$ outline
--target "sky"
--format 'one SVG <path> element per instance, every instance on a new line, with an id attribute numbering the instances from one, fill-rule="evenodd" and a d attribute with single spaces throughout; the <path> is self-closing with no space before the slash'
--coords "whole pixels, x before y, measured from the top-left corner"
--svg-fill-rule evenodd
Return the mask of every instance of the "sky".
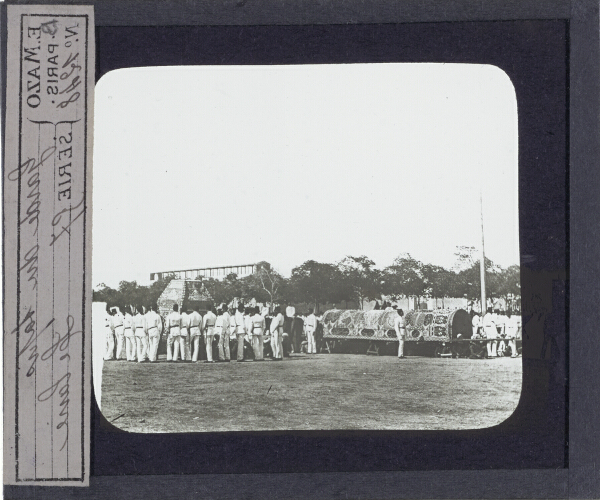
<path id="1" fill-rule="evenodd" d="M 519 263 L 518 224 L 517 104 L 513 85 L 505 72 L 489 64 L 366 64 L 271 66 L 201 66 L 122 69 L 105 74 L 95 88 L 93 203 L 93 286 L 103 283 L 116 288 L 122 279 L 149 285 L 149 273 L 190 268 L 246 264 L 267 260 L 285 276 L 306 260 L 335 263 L 347 255 L 368 255 L 380 269 L 391 264 L 396 257 L 407 252 L 423 262 L 453 267 L 457 245 L 481 247 L 480 192 L 482 197 L 486 256 L 504 267 Z"/>

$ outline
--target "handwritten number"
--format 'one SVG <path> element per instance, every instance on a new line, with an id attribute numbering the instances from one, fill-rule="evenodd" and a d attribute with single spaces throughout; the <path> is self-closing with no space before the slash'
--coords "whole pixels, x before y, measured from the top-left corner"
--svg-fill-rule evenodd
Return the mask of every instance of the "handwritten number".
<path id="1" fill-rule="evenodd" d="M 58 94 L 60 94 L 69 93 L 74 90 L 77 86 L 79 86 L 81 82 L 80 81 L 79 76 L 75 76 L 71 82 L 72 83 Z"/>
<path id="2" fill-rule="evenodd" d="M 70 96 L 70 98 L 57 104 L 56 108 L 65 108 L 70 104 L 77 101 L 80 96 L 80 92 L 76 92 Z"/>
<path id="3" fill-rule="evenodd" d="M 71 54 L 73 53 L 71 53 L 65 62 L 62 67 L 63 69 L 65 68 L 74 61 L 78 58 L 79 53 Z"/>
<path id="4" fill-rule="evenodd" d="M 70 71 L 67 73 L 66 71 L 61 74 L 60 77 L 61 80 L 65 80 L 65 79 L 69 78 L 75 69 L 80 70 L 81 68 L 81 66 L 75 64 L 71 64 L 71 71 Z"/>
<path id="5" fill-rule="evenodd" d="M 73 223 L 82 216 L 85 212 L 85 205 L 81 210 L 75 217 L 70 220 L 69 224 L 62 226 L 62 230 L 57 236 L 54 232 L 51 236 L 50 246 L 53 246 L 56 241 L 65 233 L 70 234 L 70 229 Z M 76 205 L 72 207 L 66 208 L 57 213 L 54 217 L 52 221 L 52 226 L 55 227 L 60 223 L 63 214 L 69 213 L 69 216 L 73 210 L 78 208 L 84 204 L 85 197 L 83 196 L 80 202 Z"/>

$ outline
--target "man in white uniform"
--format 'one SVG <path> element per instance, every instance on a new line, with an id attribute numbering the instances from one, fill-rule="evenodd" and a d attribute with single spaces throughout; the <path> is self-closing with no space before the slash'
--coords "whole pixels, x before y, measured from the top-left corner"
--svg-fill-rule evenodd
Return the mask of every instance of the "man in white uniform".
<path id="1" fill-rule="evenodd" d="M 135 328 L 135 337 L 137 348 L 137 359 L 138 363 L 145 362 L 148 352 L 148 345 L 146 321 L 143 313 L 143 309 L 141 305 L 137 305 L 136 313 L 133 319 L 133 323 Z"/>
<path id="2" fill-rule="evenodd" d="M 244 337 L 246 333 L 246 328 L 244 314 L 245 308 L 241 303 L 236 310 L 235 315 L 235 320 L 236 328 L 235 332 L 237 337 L 237 362 L 244 362 Z"/>
<path id="3" fill-rule="evenodd" d="M 114 338 L 114 328 L 113 313 L 107 306 L 105 322 L 106 340 L 106 346 L 105 353 L 103 359 L 107 361 L 114 359 L 114 347 L 115 343 Z"/>
<path id="4" fill-rule="evenodd" d="M 513 358 L 517 357 L 517 346 L 516 342 L 518 329 L 518 324 L 515 316 L 512 316 L 512 311 L 508 309 L 505 325 L 506 338 L 511 349 L 511 357 Z"/>
<path id="5" fill-rule="evenodd" d="M 126 359 L 125 354 L 125 343 L 124 328 L 123 324 L 124 322 L 124 318 L 118 307 L 113 307 L 112 310 L 113 313 L 112 320 L 116 341 L 116 359 L 119 360 Z"/>
<path id="6" fill-rule="evenodd" d="M 314 310 L 310 307 L 309 313 L 304 322 L 304 328 L 307 339 L 307 353 L 310 354 L 316 353 L 315 333 L 317 325 L 317 320 L 314 314 Z"/>
<path id="7" fill-rule="evenodd" d="M 253 353 L 254 353 L 253 342 L 252 329 L 253 323 L 252 319 L 254 315 L 254 306 L 246 305 L 245 308 L 244 323 L 245 321 L 245 329 L 246 333 L 244 337 L 244 349 L 248 345 L 251 349 Z M 254 354 L 252 356 L 254 358 Z"/>
<path id="8" fill-rule="evenodd" d="M 180 349 L 183 357 L 184 354 L 185 344 L 182 336 L 181 335 L 181 316 L 179 313 L 179 307 L 176 302 L 173 306 L 173 311 L 167 316 L 166 320 L 169 336 L 172 337 L 173 349 L 172 361 L 176 362 L 178 359 Z"/>
<path id="9" fill-rule="evenodd" d="M 233 344 L 237 345 L 237 338 L 236 334 L 237 330 L 237 325 L 235 316 L 237 305 L 237 300 L 233 300 L 229 305 L 227 311 L 228 316 L 229 314 L 229 339 L 230 355 L 230 359 L 231 359 Z M 237 348 L 236 351 L 237 354 Z"/>
<path id="10" fill-rule="evenodd" d="M 473 333 L 472 337 L 476 339 L 479 335 L 479 330 L 481 326 L 481 318 L 478 314 L 473 311 L 472 322 Z"/>
<path id="11" fill-rule="evenodd" d="M 222 330 L 219 339 L 219 361 L 224 362 L 230 362 L 230 329 L 235 328 L 235 323 L 233 317 L 229 313 L 226 308 L 224 308 L 221 317 L 221 328 Z"/>
<path id="12" fill-rule="evenodd" d="M 491 308 L 489 308 L 483 319 L 483 327 L 485 336 L 487 339 L 487 352 L 488 358 L 496 357 L 496 347 L 497 329 L 494 321 L 494 317 Z"/>
<path id="13" fill-rule="evenodd" d="M 174 338 L 171 332 L 167 318 L 168 318 L 168 314 L 165 318 L 165 322 L 166 344 L 166 348 L 167 352 L 166 359 L 167 362 L 173 362 L 174 345 Z"/>
<path id="14" fill-rule="evenodd" d="M 146 314 L 146 322 L 149 342 L 148 357 L 150 362 L 157 362 L 157 353 L 160 337 L 162 333 L 162 320 L 160 316 L 156 311 L 156 306 L 151 306 Z"/>
<path id="15" fill-rule="evenodd" d="M 255 306 L 254 314 L 251 318 L 251 325 L 252 345 L 255 357 L 255 361 L 264 361 L 264 357 L 263 334 L 266 328 L 266 324 L 265 319 L 260 313 L 260 308 Z"/>
<path id="16" fill-rule="evenodd" d="M 397 315 L 394 321 L 394 325 L 398 340 L 399 341 L 398 356 L 399 359 L 404 359 L 404 346 L 406 335 L 406 330 L 405 325 L 404 314 L 402 309 L 396 309 Z"/>
<path id="17" fill-rule="evenodd" d="M 271 346 L 273 353 L 273 360 L 283 360 L 283 350 L 282 339 L 284 322 L 284 318 L 281 312 L 281 309 L 278 305 L 275 309 L 274 314 L 275 315 L 271 322 L 270 328 L 271 336 Z"/>
<path id="18" fill-rule="evenodd" d="M 126 342 L 126 357 L 127 361 L 136 362 L 136 342 L 134 332 L 133 316 L 130 314 L 130 310 L 131 306 L 125 307 L 125 313 L 123 322 L 124 334 Z"/>
<path id="19" fill-rule="evenodd" d="M 514 316 L 512 316 L 516 319 L 517 329 L 516 340 L 522 340 L 522 317 L 520 312 L 516 312 L 518 313 Z M 519 355 L 518 351 L 516 351 L 516 355 L 518 356 Z"/>
<path id="20" fill-rule="evenodd" d="M 498 339 L 499 339 L 497 347 L 497 356 L 499 357 L 504 356 L 504 352 L 506 347 L 506 343 L 504 339 L 505 339 L 506 335 L 505 327 L 507 318 L 504 311 L 497 312 L 496 321 L 495 321 L 498 333 Z"/>
<path id="21" fill-rule="evenodd" d="M 204 362 L 212 363 L 214 362 L 213 357 L 213 339 L 215 332 L 215 328 L 217 317 L 214 306 L 210 306 L 209 311 L 205 315 L 203 319 L 203 323 L 202 327 L 205 339 L 207 360 Z M 222 330 L 222 324 L 221 326 L 221 332 Z"/>
<path id="22" fill-rule="evenodd" d="M 190 344 L 193 349 L 192 362 L 198 362 L 199 353 L 201 336 L 201 328 L 202 318 L 198 311 L 194 309 L 189 316 L 190 328 L 189 332 L 190 334 Z"/>
<path id="23" fill-rule="evenodd" d="M 183 340 L 183 348 L 181 354 L 182 361 L 187 361 L 191 360 L 190 347 L 189 324 L 189 315 L 185 311 L 181 311 L 181 327 L 180 334 Z"/>

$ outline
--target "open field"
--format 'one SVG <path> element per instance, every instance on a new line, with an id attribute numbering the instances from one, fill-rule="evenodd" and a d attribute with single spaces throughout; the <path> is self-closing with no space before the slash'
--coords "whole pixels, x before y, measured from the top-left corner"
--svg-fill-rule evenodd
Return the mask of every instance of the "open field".
<path id="1" fill-rule="evenodd" d="M 105 417 L 119 428 L 133 432 L 174 432 L 363 429 L 381 430 L 412 429 L 458 429 L 481 428 L 498 424 L 507 418 L 516 407 L 520 396 L 522 375 L 521 358 L 501 358 L 481 360 L 413 357 L 400 360 L 392 356 L 377 357 L 348 354 L 315 354 L 311 355 L 293 355 L 282 362 L 204 363 L 147 363 L 141 364 L 119 361 L 105 362 L 103 371 L 102 411 Z"/>

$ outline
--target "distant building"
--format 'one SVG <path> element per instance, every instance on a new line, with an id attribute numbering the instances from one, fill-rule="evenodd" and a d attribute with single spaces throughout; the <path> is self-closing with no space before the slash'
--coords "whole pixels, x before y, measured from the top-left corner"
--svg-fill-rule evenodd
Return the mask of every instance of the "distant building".
<path id="1" fill-rule="evenodd" d="M 198 277 L 219 279 L 223 279 L 230 274 L 235 273 L 239 279 L 251 275 L 257 271 L 257 264 L 247 264 L 244 265 L 212 267 L 198 268 L 182 270 L 159 272 L 150 274 L 150 281 L 160 280 L 168 276 L 174 275 L 175 279 L 195 279 Z"/>

